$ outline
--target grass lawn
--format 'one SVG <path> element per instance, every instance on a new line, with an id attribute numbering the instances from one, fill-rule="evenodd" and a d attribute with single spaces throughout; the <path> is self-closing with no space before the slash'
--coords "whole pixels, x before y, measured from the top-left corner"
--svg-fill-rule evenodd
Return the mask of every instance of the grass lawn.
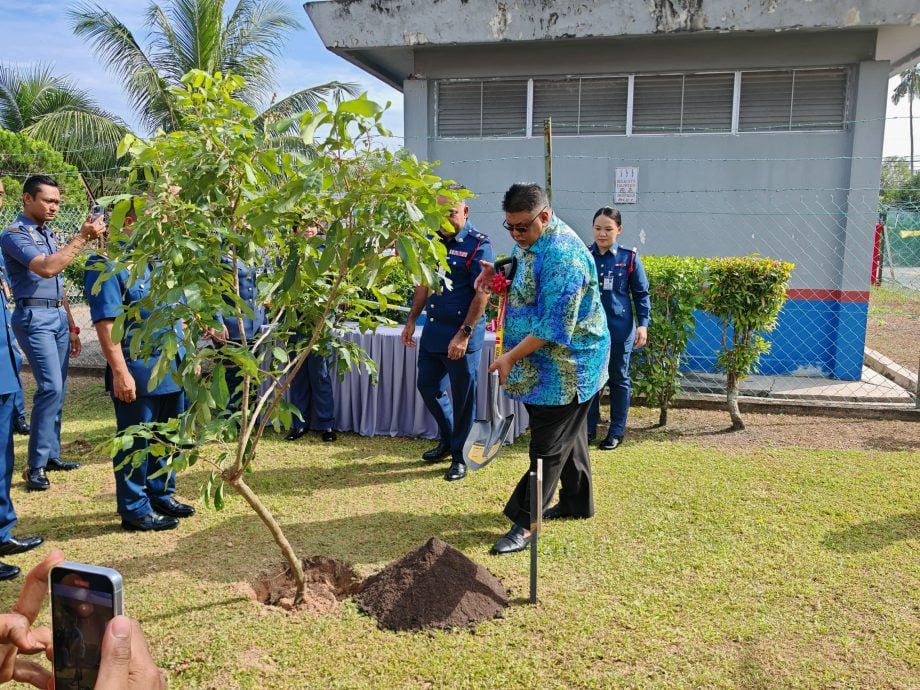
<path id="1" fill-rule="evenodd" d="M 867 322 L 866 345 L 880 352 L 913 372 L 917 372 L 920 359 L 920 291 L 913 290 L 889 284 L 871 290 Z"/>
<path id="2" fill-rule="evenodd" d="M 491 557 L 487 550 L 508 525 L 499 511 L 526 464 L 526 437 L 504 452 L 494 464 L 458 483 L 442 482 L 443 465 L 426 466 L 417 459 L 431 442 L 341 435 L 336 444 L 321 444 L 313 434 L 292 445 L 273 435 L 264 441 L 252 485 L 279 518 L 300 555 L 322 554 L 350 562 L 367 575 L 436 535 L 491 569 L 506 585 L 513 601 L 504 618 L 481 624 L 474 632 L 394 633 L 380 630 L 348 600 L 336 614 L 321 616 L 264 609 L 246 597 L 240 584 L 281 561 L 267 531 L 235 495 L 222 513 L 204 509 L 173 532 L 141 536 L 119 530 L 110 463 L 91 449 L 115 430 L 111 406 L 97 380 L 73 378 L 64 419 L 65 457 L 87 463 L 80 471 L 53 475 L 51 491 L 27 495 L 18 476 L 24 461 L 25 441 L 17 436 L 17 471 L 12 494 L 20 515 L 19 535 L 41 534 L 70 559 L 108 565 L 123 572 L 127 612 L 141 620 L 159 664 L 169 670 L 172 688 L 715 688 L 920 687 L 920 427 L 904 422 L 861 422 L 860 443 L 833 451 L 833 439 L 854 425 L 853 421 L 746 415 L 752 433 L 733 437 L 699 429 L 728 423 L 727 414 L 674 410 L 676 432 L 642 431 L 657 419 L 657 410 L 634 410 L 626 446 L 614 452 L 592 451 L 597 516 L 591 521 L 549 523 L 541 540 L 541 604 L 527 605 L 529 555 Z M 179 495 L 196 503 L 205 467 L 179 476 Z M 787 446 L 776 433 L 761 442 L 758 428 L 781 429 L 784 418 L 798 432 Z M 9 561 L 28 568 L 49 550 L 44 547 Z M 0 587 L 6 609 L 17 595 L 21 579 Z"/>

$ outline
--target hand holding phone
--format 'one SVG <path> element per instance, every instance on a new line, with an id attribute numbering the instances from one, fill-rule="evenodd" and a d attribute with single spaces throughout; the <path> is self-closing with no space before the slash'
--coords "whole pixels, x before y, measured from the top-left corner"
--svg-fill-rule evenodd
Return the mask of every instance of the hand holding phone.
<path id="1" fill-rule="evenodd" d="M 114 569 L 65 561 L 54 567 L 50 572 L 55 690 L 83 690 L 94 688 L 99 673 L 106 627 L 113 618 L 123 614 L 122 577 Z"/>

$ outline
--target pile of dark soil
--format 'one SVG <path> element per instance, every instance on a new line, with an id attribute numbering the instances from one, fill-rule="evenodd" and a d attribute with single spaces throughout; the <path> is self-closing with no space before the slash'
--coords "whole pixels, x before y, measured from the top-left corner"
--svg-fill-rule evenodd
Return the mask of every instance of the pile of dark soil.
<path id="1" fill-rule="evenodd" d="M 359 591 L 361 584 L 361 577 L 347 564 L 322 555 L 301 559 L 306 581 L 303 604 L 295 607 L 296 583 L 287 564 L 279 571 L 264 574 L 251 583 L 251 597 L 264 604 L 280 607 L 290 611 L 295 608 L 318 613 L 325 613 L 335 610 L 341 600 Z"/>
<path id="2" fill-rule="evenodd" d="M 417 630 L 433 628 L 472 627 L 479 622 L 500 616 L 508 603 L 508 596 L 501 582 L 484 567 L 477 564 L 459 551 L 437 538 L 431 537 L 424 545 L 390 564 L 380 572 L 368 578 L 356 599 L 363 610 L 377 620 L 379 627 L 394 630 Z"/>

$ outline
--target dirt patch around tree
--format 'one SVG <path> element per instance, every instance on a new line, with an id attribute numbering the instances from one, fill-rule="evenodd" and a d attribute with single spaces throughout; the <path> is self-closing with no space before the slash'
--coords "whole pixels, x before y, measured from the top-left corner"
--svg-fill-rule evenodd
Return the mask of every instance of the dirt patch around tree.
<path id="1" fill-rule="evenodd" d="M 289 611 L 294 609 L 317 613 L 328 613 L 337 609 L 341 601 L 359 591 L 362 580 L 350 565 L 337 560 L 323 556 L 315 556 L 302 559 L 302 564 L 306 581 L 303 604 L 295 607 L 296 582 L 287 564 L 273 572 L 264 573 L 244 588 L 249 596 L 262 604 L 279 607 Z"/>
<path id="2" fill-rule="evenodd" d="M 508 603 L 508 595 L 501 582 L 484 567 L 477 564 L 462 553 L 436 537 L 432 537 L 424 545 L 390 564 L 380 572 L 368 578 L 356 599 L 363 610 L 377 620 L 379 627 L 394 630 L 444 629 L 462 627 L 470 628 L 483 621 L 501 616 Z"/>

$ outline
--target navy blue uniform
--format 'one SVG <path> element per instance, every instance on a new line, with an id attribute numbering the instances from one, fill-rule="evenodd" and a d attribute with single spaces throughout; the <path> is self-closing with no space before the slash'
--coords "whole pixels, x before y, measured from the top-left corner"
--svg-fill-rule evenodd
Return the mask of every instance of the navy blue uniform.
<path id="1" fill-rule="evenodd" d="M 26 414 L 24 396 L 21 385 L 19 389 L 14 396 L 15 418 L 25 418 Z M 0 298 L 5 299 L 5 293 L 9 288 L 9 279 L 7 274 L 2 252 L 0 252 L 0 280 L 5 284 L 6 288 L 0 288 Z M 21 374 L 22 360 L 22 356 L 18 348 L 15 344 L 15 340 L 11 338 L 11 343 L 15 360 L 17 376 Z M 10 289 L 9 295 L 13 295 Z"/>
<path id="2" fill-rule="evenodd" d="M 167 375 L 152 391 L 149 386 L 152 369 L 156 359 L 142 360 L 132 358 L 129 349 L 132 330 L 137 324 L 127 322 L 121 348 L 129 372 L 135 381 L 137 398 L 134 402 L 126 403 L 112 396 L 118 431 L 133 425 L 149 422 L 165 422 L 182 414 L 185 406 L 183 391 L 171 375 Z M 136 468 L 130 465 L 117 469 L 129 453 L 122 449 L 114 458 L 117 509 L 123 520 L 136 520 L 155 512 L 151 504 L 171 496 L 175 490 L 175 478 L 173 472 L 152 476 L 166 468 L 166 458 L 149 458 Z M 105 258 L 97 255 L 89 258 L 84 274 L 84 290 L 93 323 L 115 319 L 125 308 L 144 298 L 149 293 L 152 268 L 148 266 L 143 277 L 131 285 L 129 272 L 125 269 L 111 276 L 102 283 L 97 294 L 93 294 L 93 287 L 99 277 L 110 265 Z M 106 390 L 113 392 L 112 368 L 106 367 Z M 136 438 L 134 447 L 148 445 L 146 439 Z M 149 318 L 149 312 L 141 311 L 141 318 Z M 185 355 L 181 346 L 177 358 Z"/>
<path id="3" fill-rule="evenodd" d="M 0 244 L 16 307 L 12 317 L 13 332 L 30 364 L 37 386 L 33 402 L 29 443 L 28 462 L 30 469 L 44 468 L 50 459 L 60 459 L 60 431 L 69 362 L 70 342 L 68 318 L 63 305 L 63 287 L 61 274 L 45 279 L 28 269 L 29 263 L 38 256 L 54 254 L 58 249 L 55 233 L 47 225 L 39 226 L 21 213 L 13 224 L 0 233 Z"/>
<path id="4" fill-rule="evenodd" d="M 17 518 L 10 495 L 10 490 L 14 465 L 13 422 L 15 413 L 15 396 L 17 391 L 21 393 L 21 383 L 16 362 L 10 314 L 5 299 L 0 299 L 0 355 L 0 542 L 4 542 L 10 538 L 12 528 L 16 525 Z"/>
<path id="5" fill-rule="evenodd" d="M 474 283 L 481 271 L 480 259 L 493 263 L 494 257 L 490 239 L 468 223 L 450 239 L 439 238 L 446 248 L 451 289 L 429 294 L 426 305 L 426 319 L 419 343 L 417 387 L 426 406 L 438 424 L 441 441 L 450 447 L 453 462 L 462 462 L 462 449 L 473 423 L 476 402 L 475 385 L 485 332 L 485 317 L 481 316 L 473 328 L 464 357 L 454 361 L 448 357 L 448 346 L 463 326 L 475 294 Z M 448 381 L 450 386 L 450 398 L 447 392 Z"/>
<path id="6" fill-rule="evenodd" d="M 249 347 L 257 337 L 266 321 L 266 307 L 258 300 L 258 278 L 267 271 L 267 263 L 251 266 L 237 259 L 235 268 L 239 287 L 239 295 L 252 311 L 252 317 L 244 312 L 242 320 L 243 331 L 240 330 L 240 321 L 234 317 L 221 314 L 217 315 L 218 321 L 227 329 L 227 341 L 236 345 L 242 344 L 244 335 Z M 238 408 L 240 395 L 238 389 L 242 381 L 238 368 L 227 362 L 225 379 L 231 395 L 231 407 Z M 230 257 L 223 257 L 221 262 L 232 271 L 232 261 Z M 233 304 L 229 299 L 228 304 Z"/>
<path id="7" fill-rule="evenodd" d="M 629 362 L 635 336 L 635 326 L 647 327 L 650 321 L 650 308 L 649 285 L 645 270 L 635 251 L 615 244 L 601 255 L 595 243 L 589 246 L 597 269 L 602 304 L 605 311 L 611 342 L 611 348 L 608 372 L 610 391 L 610 422 L 609 435 L 624 436 L 631 396 L 631 382 L 629 376 Z M 599 417 L 600 394 L 592 402 L 588 417 L 588 431 L 593 437 Z"/>

